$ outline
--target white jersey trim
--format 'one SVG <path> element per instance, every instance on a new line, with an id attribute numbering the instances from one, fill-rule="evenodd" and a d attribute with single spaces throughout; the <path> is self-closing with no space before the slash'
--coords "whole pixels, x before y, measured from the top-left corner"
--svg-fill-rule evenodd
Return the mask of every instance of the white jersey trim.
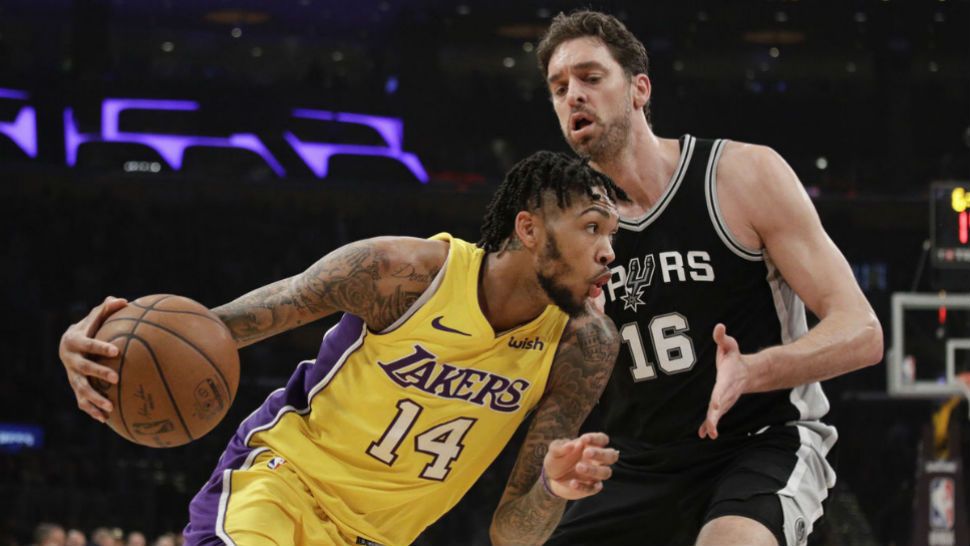
<path id="1" fill-rule="evenodd" d="M 805 305 L 784 278 L 769 256 L 765 259 L 766 271 L 766 281 L 770 288 L 781 332 L 781 340 L 783 344 L 791 343 L 806 333 L 808 329 L 805 314 Z"/>
<path id="2" fill-rule="evenodd" d="M 733 235 L 723 217 L 717 195 L 717 168 L 721 154 L 727 142 L 723 139 L 717 139 L 715 143 L 708 161 L 705 178 L 705 193 L 709 214 L 715 230 L 727 248 L 743 259 L 750 261 L 762 261 L 764 257 L 764 251 L 751 249 L 740 243 Z"/>
<path id="3" fill-rule="evenodd" d="M 236 546 L 236 543 L 230 537 L 225 529 L 225 518 L 229 499 L 231 492 L 231 476 L 234 469 L 228 469 L 223 472 L 223 487 L 221 492 L 215 525 L 215 534 L 229 546 Z M 248 454 L 243 464 L 237 470 L 246 470 L 252 466 L 253 462 L 258 455 L 269 450 L 268 448 L 262 447 L 253 450 Z"/>
<path id="4" fill-rule="evenodd" d="M 696 139 L 690 135 L 685 135 L 684 144 L 682 148 L 678 164 L 664 192 L 656 204 L 648 211 L 639 217 L 634 218 L 620 217 L 619 227 L 630 231 L 641 232 L 658 218 L 669 204 L 681 184 L 689 166 L 694 149 Z"/>
<path id="5" fill-rule="evenodd" d="M 766 255 L 765 259 L 766 273 L 766 281 L 770 288 L 779 324 L 782 345 L 794 342 L 808 331 L 804 304 L 784 278 L 770 257 Z M 829 412 L 830 404 L 819 383 L 815 382 L 791 388 L 789 397 L 790 403 L 798 410 L 800 419 L 808 421 L 821 419 Z"/>
<path id="6" fill-rule="evenodd" d="M 823 515 L 822 503 L 827 498 L 829 490 L 836 485 L 836 473 L 825 457 L 838 439 L 837 429 L 818 421 L 794 421 L 786 424 L 795 427 L 799 436 L 800 446 L 796 453 L 797 461 L 784 488 L 777 492 L 782 508 L 784 520 L 783 529 L 788 546 L 804 546 L 814 527 L 814 523 Z"/>

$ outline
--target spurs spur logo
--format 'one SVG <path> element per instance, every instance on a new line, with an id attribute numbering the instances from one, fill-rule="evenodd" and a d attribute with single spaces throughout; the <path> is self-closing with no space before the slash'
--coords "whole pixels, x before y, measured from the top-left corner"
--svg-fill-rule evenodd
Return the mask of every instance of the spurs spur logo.
<path id="1" fill-rule="evenodd" d="M 611 269 L 611 277 L 605 288 L 608 301 L 623 301 L 623 310 L 637 311 L 639 307 L 647 305 L 648 288 L 653 285 L 655 271 L 659 269 L 661 277 L 657 282 L 668 284 L 676 282 L 713 282 L 715 277 L 709 253 L 705 251 L 690 251 L 683 254 L 677 251 L 671 251 L 631 258 L 626 265 L 619 265 Z"/>
<path id="2" fill-rule="evenodd" d="M 651 283 L 655 267 L 654 256 L 652 254 L 644 257 L 644 261 L 642 267 L 639 258 L 632 258 L 629 262 L 629 272 L 625 283 L 624 284 L 625 294 L 619 298 L 624 302 L 624 310 L 629 309 L 636 312 L 639 305 L 645 305 L 645 301 L 643 301 L 643 292 Z"/>

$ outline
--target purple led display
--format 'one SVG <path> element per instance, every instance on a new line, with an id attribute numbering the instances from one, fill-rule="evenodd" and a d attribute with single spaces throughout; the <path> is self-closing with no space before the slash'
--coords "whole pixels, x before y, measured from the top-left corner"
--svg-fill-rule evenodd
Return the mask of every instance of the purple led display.
<path id="1" fill-rule="evenodd" d="M 155 150 L 173 170 L 181 170 L 186 149 L 196 146 L 243 149 L 258 154 L 279 177 L 286 176 L 286 171 L 257 135 L 250 133 L 235 133 L 225 137 L 217 137 L 125 131 L 120 129 L 120 117 L 126 110 L 195 111 L 200 109 L 199 102 L 186 100 L 110 98 L 103 100 L 101 107 L 101 127 L 99 132 L 85 133 L 80 131 L 72 108 L 65 108 L 63 114 L 65 155 L 68 166 L 76 166 L 79 146 L 89 142 L 142 144 Z M 400 162 L 422 183 L 428 183 L 429 177 L 417 155 L 403 150 L 403 122 L 399 118 L 309 109 L 294 109 L 291 114 L 297 118 L 361 125 L 374 129 L 384 142 L 384 145 L 364 145 L 303 141 L 289 130 L 282 135 L 304 162 L 319 179 L 328 176 L 330 158 L 339 154 L 390 158 Z M 23 106 L 13 122 L 0 122 L 0 133 L 9 137 L 28 155 L 34 159 L 37 155 L 37 133 L 36 110 L 31 106 Z M 30 95 L 24 91 L 0 88 L 0 99 L 26 100 Z"/>
<path id="2" fill-rule="evenodd" d="M 340 154 L 385 157 L 399 161 L 407 167 L 421 183 L 427 183 L 429 179 L 428 175 L 420 161 L 415 154 L 403 150 L 403 122 L 397 118 L 306 109 L 296 109 L 292 111 L 294 117 L 342 123 L 349 123 L 363 125 L 373 128 L 383 139 L 387 145 L 383 146 L 328 143 L 304 142 L 289 131 L 284 133 L 284 137 L 317 177 L 324 178 L 328 175 L 329 160 L 332 156 Z"/>
<path id="3" fill-rule="evenodd" d="M 30 158 L 36 158 L 38 149 L 36 110 L 31 106 L 24 106 L 19 111 L 13 122 L 0 122 L 0 134 L 6 135 L 24 151 Z M 24 91 L 0 88 L 0 98 L 8 99 L 25 100 L 29 95 Z"/>
<path id="4" fill-rule="evenodd" d="M 28 98 L 28 93 L 24 91 L 11 89 L 0 88 L 0 98 L 17 99 L 24 100 Z"/>
<path id="5" fill-rule="evenodd" d="M 180 170 L 182 166 L 185 150 L 192 146 L 201 146 L 244 149 L 254 152 L 262 158 L 278 176 L 285 176 L 285 170 L 256 135 L 249 133 L 238 133 L 225 137 L 209 137 L 182 135 L 124 132 L 119 129 L 119 119 L 123 111 L 131 109 L 174 111 L 194 111 L 199 109 L 199 105 L 196 101 L 137 99 L 117 99 L 105 99 L 102 104 L 101 135 L 79 133 L 72 109 L 66 108 L 64 116 L 66 156 L 68 165 L 76 165 L 78 147 L 85 142 L 106 142 L 143 144 L 157 151 L 173 170 Z"/>

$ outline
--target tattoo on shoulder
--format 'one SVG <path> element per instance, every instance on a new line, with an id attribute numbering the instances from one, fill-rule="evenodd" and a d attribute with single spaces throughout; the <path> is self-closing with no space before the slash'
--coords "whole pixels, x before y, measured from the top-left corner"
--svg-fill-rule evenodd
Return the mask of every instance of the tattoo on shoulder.
<path id="1" fill-rule="evenodd" d="M 373 244 L 361 243 L 337 251 L 317 263 L 305 274 L 300 276 L 301 282 L 295 287 L 300 303 L 311 311 L 316 306 L 323 305 L 333 310 L 345 310 L 362 317 L 372 329 L 382 329 L 394 322 L 416 301 L 437 271 L 423 271 L 408 263 L 391 271 L 388 254 Z M 385 276 L 417 283 L 415 287 L 396 286 L 391 294 L 382 293 L 377 283 Z"/>
<path id="2" fill-rule="evenodd" d="M 440 271 L 440 268 L 434 268 L 426 272 L 421 272 L 417 270 L 413 264 L 404 264 L 391 273 L 391 277 L 409 280 L 414 282 L 431 283 Z"/>
<path id="3" fill-rule="evenodd" d="M 228 326 L 237 340 L 256 341 L 339 310 L 348 311 L 363 318 L 372 329 L 380 330 L 392 324 L 415 302 L 437 271 L 425 271 L 409 266 L 390 271 L 389 257 L 378 245 L 365 241 L 342 247 L 327 255 L 301 274 L 255 290 L 215 310 Z M 384 276 L 399 278 L 403 281 L 390 293 L 381 293 L 379 282 Z M 404 281 L 414 282 L 414 286 L 408 286 Z"/>

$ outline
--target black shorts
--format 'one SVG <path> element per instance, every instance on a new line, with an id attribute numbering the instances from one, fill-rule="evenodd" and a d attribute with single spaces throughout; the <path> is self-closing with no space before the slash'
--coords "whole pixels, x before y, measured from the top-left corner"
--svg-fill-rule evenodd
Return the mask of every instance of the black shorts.
<path id="1" fill-rule="evenodd" d="M 613 466 L 614 474 L 599 494 L 571 503 L 560 524 L 547 544 L 558 546 L 602 545 L 673 546 L 692 545 L 704 523 L 721 516 L 738 515 L 759 521 L 774 533 L 780 545 L 799 546 L 805 544 L 815 522 L 822 515 L 822 503 L 835 481 L 834 472 L 825 458 L 836 438 L 835 430 L 817 422 L 804 425 L 774 426 L 756 434 L 731 438 L 723 436 L 716 440 L 689 441 L 657 449 L 644 449 L 613 438 L 614 447 L 620 450 L 620 461 Z"/>

